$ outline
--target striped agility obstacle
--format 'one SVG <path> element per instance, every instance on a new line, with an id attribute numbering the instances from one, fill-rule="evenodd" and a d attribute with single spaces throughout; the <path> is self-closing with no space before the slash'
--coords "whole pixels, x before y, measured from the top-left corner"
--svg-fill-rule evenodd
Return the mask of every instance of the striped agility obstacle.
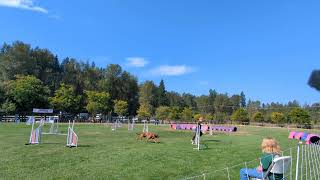
<path id="1" fill-rule="evenodd" d="M 216 126 L 204 125 L 201 127 L 201 131 L 211 131 L 209 132 L 216 131 L 232 132 L 236 132 L 237 131 L 237 127 L 233 126 Z M 177 130 L 195 130 L 197 126 L 196 124 L 171 124 L 171 128 Z"/>
<path id="2" fill-rule="evenodd" d="M 25 145 L 31 144 L 30 145 L 40 144 L 41 142 L 41 137 L 44 133 L 42 131 L 44 123 L 44 121 L 40 121 L 39 126 L 35 129 L 34 130 L 34 125 L 35 121 L 33 121 L 32 126 L 32 127 L 29 139 L 29 143 Z M 69 147 L 77 147 L 78 141 L 78 137 L 76 133 L 74 131 L 74 120 L 71 126 L 71 124 L 69 120 L 68 133 L 66 134 L 56 134 L 59 135 L 67 135 L 67 142 L 66 146 Z"/>
<path id="3" fill-rule="evenodd" d="M 39 125 L 36 129 L 34 129 L 34 125 L 35 121 L 32 122 L 32 127 L 29 140 L 29 144 L 39 144 L 41 139 L 42 130 L 43 124 L 41 121 Z"/>
<path id="4" fill-rule="evenodd" d="M 313 133 L 309 134 L 304 132 L 298 132 L 292 131 L 291 133 L 290 131 L 288 138 L 290 139 L 294 139 L 301 140 L 306 142 L 306 144 L 311 144 L 319 142 L 320 138 L 320 135 L 318 134 L 311 134 Z"/>
<path id="5" fill-rule="evenodd" d="M 66 146 L 71 148 L 72 147 L 77 147 L 78 137 L 76 133 L 75 133 L 73 129 L 74 127 L 74 120 L 71 127 L 71 124 L 69 120 L 69 124 L 67 138 L 67 144 Z"/>

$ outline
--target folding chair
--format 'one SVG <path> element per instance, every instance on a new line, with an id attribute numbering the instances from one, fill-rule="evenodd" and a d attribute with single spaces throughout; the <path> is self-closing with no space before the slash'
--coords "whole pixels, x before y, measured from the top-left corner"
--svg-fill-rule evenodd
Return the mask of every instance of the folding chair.
<path id="1" fill-rule="evenodd" d="M 291 156 L 284 156 L 282 157 L 278 157 L 274 158 L 273 162 L 272 163 L 269 167 L 266 173 L 263 174 L 263 179 L 256 178 L 252 178 L 249 180 L 269 180 L 269 176 L 277 175 L 280 174 L 284 176 L 285 177 L 285 174 L 288 169 L 290 165 L 291 160 Z M 281 178 L 284 179 L 286 179 L 285 178 Z"/>

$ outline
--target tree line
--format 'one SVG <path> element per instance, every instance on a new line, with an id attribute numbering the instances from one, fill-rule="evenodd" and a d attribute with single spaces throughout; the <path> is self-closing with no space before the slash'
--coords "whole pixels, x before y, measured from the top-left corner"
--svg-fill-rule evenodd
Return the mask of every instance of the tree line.
<path id="1" fill-rule="evenodd" d="M 33 48 L 28 44 L 18 41 L 11 44 L 4 43 L 1 47 L 0 54 L 0 103 L 1 112 L 7 114 L 12 114 L 17 113 L 21 115 L 25 115 L 32 112 L 32 108 L 53 108 L 56 112 L 60 111 L 75 114 L 86 112 L 90 113 L 93 117 L 97 114 L 110 114 L 122 116 L 137 116 L 141 118 L 155 118 L 163 120 L 182 121 L 192 121 L 200 116 L 204 116 L 208 120 L 212 120 L 222 123 L 226 120 L 244 122 L 257 121 L 255 122 L 291 123 L 300 123 L 293 117 L 294 111 L 298 112 L 297 116 L 305 115 L 307 121 L 316 122 L 319 118 L 319 104 L 307 105 L 302 107 L 297 101 L 288 102 L 287 104 L 275 103 L 264 104 L 259 101 L 247 100 L 243 91 L 238 94 L 231 95 L 224 93 L 218 93 L 215 89 L 210 89 L 208 94 L 198 96 L 188 93 L 179 93 L 172 91 L 167 91 L 163 80 L 158 84 L 148 80 L 139 84 L 137 77 L 122 69 L 121 65 L 115 64 L 109 64 L 104 68 L 98 67 L 93 63 L 85 62 L 69 57 L 59 60 L 57 56 L 47 49 L 43 49 L 38 47 Z M 320 87 L 316 83 L 318 76 L 311 75 L 309 83 L 312 87 Z"/>

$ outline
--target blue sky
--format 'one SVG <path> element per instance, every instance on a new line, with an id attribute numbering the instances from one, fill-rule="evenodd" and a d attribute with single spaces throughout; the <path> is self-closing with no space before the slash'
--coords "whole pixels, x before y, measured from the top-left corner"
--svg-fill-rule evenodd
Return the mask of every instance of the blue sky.
<path id="1" fill-rule="evenodd" d="M 149 0 L 93 0 L 89 1 L 41 0 L 0 0 L 0 43 L 20 40 L 35 46 L 49 49 L 62 59 L 68 56 L 95 62 L 99 66 L 104 67 L 110 63 L 117 63 L 138 77 L 140 82 L 148 79 L 153 80 L 157 83 L 164 78 L 167 89 L 182 92 L 188 92 L 198 95 L 207 93 L 210 88 L 230 94 L 245 92 L 248 98 L 265 102 L 285 102 L 296 99 L 302 104 L 320 102 L 320 93 L 309 87 L 307 83 L 310 74 L 313 69 L 320 69 L 320 20 L 320 1 L 283 1 L 275 0 L 261 1 L 251 0 L 235 1 L 227 0 L 222 1 L 202 0 L 198 1 L 172 0 L 153 1 Z"/>

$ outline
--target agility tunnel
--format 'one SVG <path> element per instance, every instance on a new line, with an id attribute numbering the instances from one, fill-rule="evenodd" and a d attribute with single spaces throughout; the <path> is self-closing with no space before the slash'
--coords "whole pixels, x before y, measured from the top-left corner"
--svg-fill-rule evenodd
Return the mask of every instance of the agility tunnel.
<path id="1" fill-rule="evenodd" d="M 201 130 L 202 131 L 211 131 L 209 130 L 216 131 L 220 131 L 231 132 L 235 132 L 237 131 L 237 127 L 233 126 L 216 126 L 202 125 Z M 196 124 L 171 124 L 171 129 L 180 130 L 195 130 L 197 126 Z"/>
<path id="2" fill-rule="evenodd" d="M 318 134 L 311 134 L 313 133 L 309 134 L 304 132 L 297 132 L 293 131 L 289 133 L 289 137 L 287 138 L 291 139 L 295 139 L 303 141 L 307 142 L 305 143 L 307 144 L 311 144 L 318 143 L 320 139 L 320 135 Z"/>

